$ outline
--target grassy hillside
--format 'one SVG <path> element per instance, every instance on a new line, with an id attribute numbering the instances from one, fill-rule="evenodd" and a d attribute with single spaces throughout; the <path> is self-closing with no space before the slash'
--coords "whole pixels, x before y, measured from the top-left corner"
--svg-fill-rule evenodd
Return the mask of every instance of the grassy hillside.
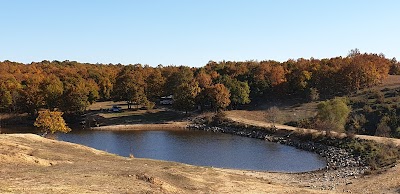
<path id="1" fill-rule="evenodd" d="M 377 86 L 355 92 L 347 97 L 352 110 L 348 119 L 346 126 L 346 131 L 360 134 L 375 135 L 377 132 L 378 125 L 380 130 L 377 135 L 382 136 L 400 137 L 400 117 L 400 76 L 396 75 L 390 75 L 383 83 Z M 230 111 L 230 115 L 235 115 L 242 118 L 261 121 L 268 121 L 267 115 L 267 111 L 270 107 L 277 106 L 279 109 L 277 121 L 279 123 L 309 128 L 313 128 L 313 124 L 312 120 L 317 114 L 317 106 L 321 101 L 302 103 L 302 99 L 295 100 L 285 99 L 278 99 L 278 100 L 266 103 L 261 101 L 253 107 L 248 108 L 244 110 L 234 110 Z"/>

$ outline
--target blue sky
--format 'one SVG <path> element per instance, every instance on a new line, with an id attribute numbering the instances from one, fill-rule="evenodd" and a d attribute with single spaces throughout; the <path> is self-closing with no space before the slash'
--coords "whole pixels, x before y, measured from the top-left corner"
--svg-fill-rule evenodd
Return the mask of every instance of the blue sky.
<path id="1" fill-rule="evenodd" d="M 208 61 L 233 60 L 237 61 L 252 60 L 265 60 L 269 59 L 281 61 L 300 58 L 327 58 L 347 55 L 349 50 L 359 48 L 361 52 L 383 53 L 389 58 L 400 58 L 400 1 L 392 0 L 265 0 L 140 0 L 0 0 L 0 61 L 7 60 L 29 63 L 33 61 L 52 60 L 75 60 L 81 62 L 98 63 L 147 64 L 154 66 L 159 64 L 172 65 L 204 66 Z"/>

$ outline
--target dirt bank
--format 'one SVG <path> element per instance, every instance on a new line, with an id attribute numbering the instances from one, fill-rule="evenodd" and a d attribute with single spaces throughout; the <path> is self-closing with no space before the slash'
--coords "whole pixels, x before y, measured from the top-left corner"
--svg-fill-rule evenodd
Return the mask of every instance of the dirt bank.
<path id="1" fill-rule="evenodd" d="M 116 131 L 120 131 L 139 130 L 180 130 L 185 129 L 188 124 L 188 122 L 166 122 L 168 123 L 163 123 L 155 124 L 157 123 L 141 124 L 130 124 L 116 125 L 112 125 L 96 127 L 92 127 L 91 129 L 93 130 L 97 130 Z"/>

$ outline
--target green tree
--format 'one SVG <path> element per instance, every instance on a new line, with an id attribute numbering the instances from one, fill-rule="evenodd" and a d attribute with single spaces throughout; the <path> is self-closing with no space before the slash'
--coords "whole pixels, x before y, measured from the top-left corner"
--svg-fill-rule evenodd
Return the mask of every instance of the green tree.
<path id="1" fill-rule="evenodd" d="M 250 92 L 250 88 L 247 82 L 241 82 L 234 78 L 230 78 L 229 76 L 223 76 L 222 81 L 223 84 L 229 89 L 230 95 L 230 100 L 232 105 L 235 106 L 239 105 L 240 104 L 246 104 L 250 103 L 250 99 L 249 96 Z"/>
<path id="2" fill-rule="evenodd" d="M 114 89 L 114 100 L 119 101 L 117 100 L 122 100 L 126 101 L 128 105 L 128 109 L 131 109 L 131 106 L 134 104 L 138 106 L 141 104 L 147 104 L 147 98 L 145 94 L 145 82 L 144 78 L 142 74 L 142 69 L 140 65 L 134 65 L 136 66 L 129 65 L 131 66 L 125 66 L 118 75 L 116 79 L 116 83 Z"/>
<path id="3" fill-rule="evenodd" d="M 59 108 L 61 104 L 61 101 L 64 90 L 63 84 L 57 76 L 51 75 L 45 79 L 41 85 L 41 89 L 44 95 L 44 99 L 46 107 L 49 109 Z"/>
<path id="4" fill-rule="evenodd" d="M 19 104 L 20 109 L 31 114 L 36 114 L 39 108 L 43 107 L 44 103 L 44 95 L 41 87 L 42 77 L 38 75 L 33 75 L 27 79 L 23 81 L 21 93 L 18 104 Z"/>
<path id="5" fill-rule="evenodd" d="M 64 113 L 58 111 L 54 111 L 44 110 L 45 111 L 40 111 L 38 116 L 35 121 L 34 126 L 40 128 L 44 134 L 43 136 L 50 132 L 52 134 L 58 131 L 65 133 L 70 132 L 71 130 L 66 124 L 62 116 L 63 114 Z"/>
<path id="6" fill-rule="evenodd" d="M 73 78 L 66 83 L 65 84 L 65 92 L 63 93 L 62 102 L 62 109 L 64 112 L 73 113 L 83 113 L 86 109 L 89 104 L 90 104 L 88 100 L 88 95 L 89 93 L 84 80 L 81 78 Z"/>
<path id="7" fill-rule="evenodd" d="M 108 77 L 101 77 L 99 81 L 99 94 L 100 96 L 103 100 L 107 100 L 111 98 L 111 93 L 113 88 L 113 84 L 112 83 Z"/>
<path id="8" fill-rule="evenodd" d="M 21 85 L 15 78 L 13 75 L 8 74 L 0 76 L 0 110 L 9 112 L 14 111 L 16 111 L 18 102 L 19 98 L 20 100 Z"/>
<path id="9" fill-rule="evenodd" d="M 174 71 L 167 77 L 164 88 L 165 90 L 165 95 L 167 95 L 174 94 L 176 89 L 181 85 L 185 83 L 187 84 L 191 82 L 194 78 L 193 71 L 189 68 L 191 67 L 181 66 L 179 67 L 178 67 L 176 71 Z"/>
<path id="10" fill-rule="evenodd" d="M 12 96 L 10 91 L 6 88 L 5 84 L 0 84 L 0 110 L 8 110 L 9 108 L 12 104 Z"/>
<path id="11" fill-rule="evenodd" d="M 346 104 L 345 99 L 341 98 L 334 98 L 334 99 L 322 102 L 318 104 L 318 111 L 317 118 L 321 121 L 326 124 L 324 127 L 328 126 L 326 125 L 332 126 L 333 129 L 338 131 L 339 132 L 343 132 L 344 130 L 344 126 L 346 122 L 348 116 L 351 111 L 350 107 Z"/>
<path id="12" fill-rule="evenodd" d="M 162 71 L 158 68 L 151 70 L 150 74 L 147 76 L 146 81 L 146 95 L 148 99 L 154 102 L 160 98 L 163 95 L 164 91 L 165 78 L 162 76 L 161 72 Z"/>
<path id="13" fill-rule="evenodd" d="M 85 85 L 87 92 L 87 97 L 89 104 L 92 104 L 100 98 L 99 91 L 99 87 L 95 81 L 91 79 L 90 79 L 86 81 L 86 85 Z"/>
<path id="14" fill-rule="evenodd" d="M 186 112 L 187 115 L 188 111 L 193 109 L 195 105 L 195 100 L 200 91 L 200 89 L 197 82 L 192 82 L 190 83 L 184 83 L 178 87 L 175 91 L 174 96 L 174 107 L 178 110 L 182 110 Z"/>

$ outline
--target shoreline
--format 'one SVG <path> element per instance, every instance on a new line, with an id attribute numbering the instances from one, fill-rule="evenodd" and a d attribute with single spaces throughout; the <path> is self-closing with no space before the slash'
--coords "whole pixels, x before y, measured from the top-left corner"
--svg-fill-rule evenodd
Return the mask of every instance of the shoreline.
<path id="1" fill-rule="evenodd" d="M 127 124 L 113 125 L 109 125 L 97 127 L 93 127 L 89 130 L 102 131 L 129 131 L 150 130 L 185 130 L 190 123 L 188 122 L 169 122 L 167 123 L 156 123 L 136 124 Z"/>
<path id="2" fill-rule="evenodd" d="M 318 154 L 326 160 L 326 167 L 321 169 L 304 172 L 301 173 L 310 173 L 331 170 L 336 170 L 342 168 L 354 168 L 348 174 L 353 176 L 354 175 L 364 174 L 364 172 L 369 169 L 362 160 L 362 158 L 354 156 L 350 153 L 343 149 L 332 146 L 329 146 L 319 142 L 307 141 L 303 142 L 291 137 L 291 133 L 280 128 L 276 133 L 271 133 L 266 130 L 250 128 L 226 126 L 215 127 L 202 124 L 196 124 L 196 122 L 190 122 L 187 121 L 183 122 L 154 123 L 140 124 L 130 124 L 112 125 L 96 127 L 92 127 L 91 130 L 100 131 L 135 131 L 158 130 L 174 131 L 179 130 L 199 130 L 233 134 L 236 135 L 253 138 L 262 139 L 270 142 L 282 144 Z M 279 134 L 280 131 L 283 134 Z"/>
<path id="3" fill-rule="evenodd" d="M 278 129 L 278 131 L 270 132 L 265 129 L 248 128 L 231 126 L 208 126 L 204 124 L 192 124 L 187 127 L 192 130 L 198 130 L 209 131 L 217 133 L 224 133 L 242 136 L 251 138 L 262 139 L 266 141 L 277 143 L 293 147 L 318 154 L 326 160 L 327 164 L 325 168 L 315 171 L 334 170 L 346 167 L 361 168 L 357 174 L 363 173 L 367 168 L 362 158 L 353 155 L 344 149 L 338 148 L 334 146 L 330 146 L 325 144 L 321 142 L 309 141 L 301 141 L 293 137 L 292 133 L 282 130 Z"/>

